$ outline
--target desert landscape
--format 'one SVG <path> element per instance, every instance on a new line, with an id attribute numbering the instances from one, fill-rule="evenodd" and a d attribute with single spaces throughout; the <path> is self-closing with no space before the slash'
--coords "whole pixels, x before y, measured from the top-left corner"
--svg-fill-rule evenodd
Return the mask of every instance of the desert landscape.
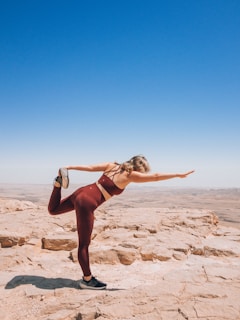
<path id="1" fill-rule="evenodd" d="M 79 289 L 78 283 L 82 276 L 77 259 L 77 236 L 74 212 L 56 216 L 50 216 L 47 211 L 47 205 L 52 185 L 12 185 L 0 185 L 0 217 L 1 221 L 0 238 L 0 266 L 1 320 L 12 320 L 34 319 L 41 320 L 121 320 L 240 320 L 240 189 L 215 189 L 156 187 L 130 187 L 123 194 L 104 203 L 95 213 L 95 223 L 90 250 L 93 275 L 108 284 L 107 289 L 102 291 L 84 290 Z M 63 190 L 63 195 L 67 195 L 78 186 L 72 186 L 67 190 Z"/>

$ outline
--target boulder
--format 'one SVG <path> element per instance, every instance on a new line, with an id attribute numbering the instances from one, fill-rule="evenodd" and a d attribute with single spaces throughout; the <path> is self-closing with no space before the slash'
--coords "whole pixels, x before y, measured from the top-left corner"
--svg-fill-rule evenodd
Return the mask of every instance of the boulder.
<path id="1" fill-rule="evenodd" d="M 70 251 L 77 247 L 78 245 L 77 241 L 70 235 L 71 236 L 65 235 L 61 235 L 56 236 L 49 236 L 45 238 L 42 238 L 42 249 L 57 251 L 61 250 Z"/>

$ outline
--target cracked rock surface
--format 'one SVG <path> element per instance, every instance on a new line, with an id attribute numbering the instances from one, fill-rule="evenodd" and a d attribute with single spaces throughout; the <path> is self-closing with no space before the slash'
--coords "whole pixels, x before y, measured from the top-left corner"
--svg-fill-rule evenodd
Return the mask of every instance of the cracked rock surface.
<path id="1" fill-rule="evenodd" d="M 239 191 L 235 190 L 223 192 L 211 191 L 212 203 L 206 190 L 161 190 L 157 188 L 143 189 L 132 189 L 102 205 L 95 213 L 95 224 L 90 251 L 93 274 L 108 285 L 105 291 L 80 290 L 78 284 L 82 275 L 77 259 L 77 236 L 74 212 L 52 217 L 47 212 L 47 203 L 51 188 L 38 187 L 32 188 L 25 186 L 0 193 L 0 217 L 1 221 L 0 238 L 0 282 L 1 320 L 21 320 L 26 319 L 49 320 L 105 320 L 185 320 L 240 320 L 240 226 L 234 221 L 238 218 L 239 202 Z M 229 210 L 224 210 L 223 199 L 228 199 Z M 232 220 L 233 224 L 225 223 L 220 217 Z M 219 212 L 219 200 L 222 205 Z M 206 208 L 206 202 L 211 203 Z"/>

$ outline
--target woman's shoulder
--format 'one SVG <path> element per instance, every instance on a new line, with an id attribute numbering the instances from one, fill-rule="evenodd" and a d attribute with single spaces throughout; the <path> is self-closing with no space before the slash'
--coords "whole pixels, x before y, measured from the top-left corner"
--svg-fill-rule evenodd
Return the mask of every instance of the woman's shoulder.
<path id="1" fill-rule="evenodd" d="M 108 162 L 106 166 L 106 170 L 104 171 L 111 171 L 111 170 L 116 168 L 120 165 L 115 162 Z"/>
<path id="2" fill-rule="evenodd" d="M 121 165 L 115 162 L 109 162 L 104 171 L 103 174 L 108 176 L 109 177 L 116 177 L 120 174 L 123 173 L 121 167 Z"/>

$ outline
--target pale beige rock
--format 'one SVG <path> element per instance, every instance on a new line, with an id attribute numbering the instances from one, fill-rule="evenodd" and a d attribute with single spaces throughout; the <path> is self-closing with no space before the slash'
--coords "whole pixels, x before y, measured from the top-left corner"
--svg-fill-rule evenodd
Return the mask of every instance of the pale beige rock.
<path id="1" fill-rule="evenodd" d="M 124 265 L 129 265 L 133 263 L 138 257 L 139 259 L 139 254 L 137 250 L 130 248 L 126 248 L 119 246 L 118 247 L 114 246 L 113 247 L 107 246 L 102 246 L 100 247 L 93 247 L 91 250 L 90 255 L 90 259 L 91 263 L 111 264 L 115 264 L 120 263 Z M 70 255 L 71 259 L 75 262 L 78 262 L 77 253 L 77 249 L 72 251 Z"/>
<path id="2" fill-rule="evenodd" d="M 173 253 L 172 257 L 177 260 L 182 260 L 186 259 L 186 255 L 184 253 L 180 252 L 173 252 Z"/>
<path id="3" fill-rule="evenodd" d="M 0 204 L 1 234 L 6 236 L 26 239 L 23 243 L 16 242 L 13 247 L 0 248 L 0 277 L 1 319 L 10 320 L 36 319 L 41 320 L 94 320 L 185 320 L 240 320 L 240 271 L 239 256 L 240 230 L 232 227 L 237 224 L 240 193 L 235 190 L 229 191 L 193 190 L 187 192 L 167 190 L 161 192 L 157 189 L 131 190 L 120 196 L 112 199 L 97 210 L 90 252 L 93 274 L 98 278 L 108 283 L 108 290 L 99 292 L 79 289 L 79 280 L 82 276 L 77 259 L 77 248 L 70 248 L 72 243 L 77 244 L 75 212 L 57 216 L 50 216 L 47 212 L 47 201 L 51 188 L 47 189 L 47 195 L 36 193 L 35 199 L 42 199 L 35 204 L 26 202 L 28 193 L 34 198 L 32 185 L 30 189 L 19 188 L 19 193 L 22 198 L 25 191 L 26 197 L 21 200 L 1 199 Z M 220 211 L 226 207 L 225 216 L 229 213 L 228 220 L 236 221 L 230 227 L 219 222 L 213 207 Z M 42 246 L 42 239 L 46 239 L 52 245 Z M 62 192 L 68 195 L 69 189 Z M 11 192 L 18 190 L 11 188 Z"/>
<path id="4" fill-rule="evenodd" d="M 120 262 L 121 263 L 124 265 L 130 265 L 137 259 L 139 255 L 138 251 L 132 248 L 126 248 L 119 246 L 114 248 L 114 252 L 115 250 L 116 252 Z"/>
<path id="5" fill-rule="evenodd" d="M 77 241 L 70 236 L 63 235 L 59 235 L 57 236 L 49 236 L 46 238 L 42 238 L 42 248 L 44 249 L 57 251 L 59 250 L 63 250 L 70 251 L 77 247 L 78 245 Z"/>
<path id="6" fill-rule="evenodd" d="M 133 234 L 134 238 L 147 238 L 149 236 L 149 232 L 147 231 L 143 232 L 139 231 L 140 232 L 136 232 Z"/>
<path id="7" fill-rule="evenodd" d="M 16 234 L 12 235 L 3 235 L 1 232 L 0 234 L 0 244 L 2 248 L 6 248 L 18 245 L 20 246 L 25 244 L 28 240 L 28 237 L 21 236 Z"/>
<path id="8" fill-rule="evenodd" d="M 41 207 L 35 204 L 30 201 L 22 201 L 14 199 L 8 200 L 10 199 L 0 199 L 0 213 L 4 213 L 16 211 L 33 210 L 37 210 Z"/>
<path id="9" fill-rule="evenodd" d="M 97 264 L 116 264 L 120 262 L 116 251 L 112 247 L 102 245 L 104 246 L 99 247 L 95 247 L 91 248 L 90 253 L 90 260 L 92 264 L 96 263 Z M 73 262 L 78 263 L 78 251 L 76 248 L 75 250 L 71 251 L 70 256 Z"/>

